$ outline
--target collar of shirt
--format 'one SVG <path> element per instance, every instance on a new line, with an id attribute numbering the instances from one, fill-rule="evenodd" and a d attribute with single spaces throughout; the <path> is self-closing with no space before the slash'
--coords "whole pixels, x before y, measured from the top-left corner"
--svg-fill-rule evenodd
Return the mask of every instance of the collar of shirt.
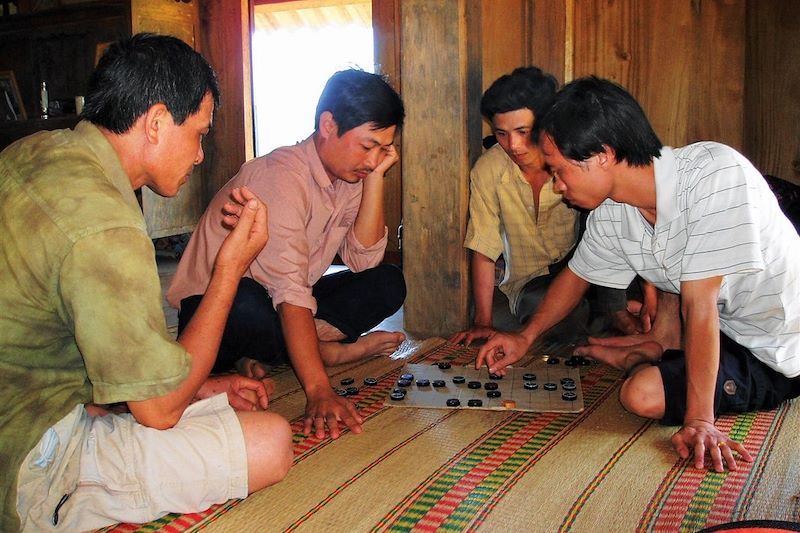
<path id="1" fill-rule="evenodd" d="M 112 146 L 98 128 L 93 124 L 85 120 L 78 123 L 74 129 L 75 134 L 81 137 L 90 150 L 94 152 L 109 181 L 121 194 L 125 202 L 131 207 L 140 210 L 139 204 L 129 178 L 122 166 L 119 158 Z"/>
<path id="2" fill-rule="evenodd" d="M 502 159 L 506 166 L 506 171 L 502 173 L 499 184 L 506 185 L 510 183 L 511 179 L 515 178 L 520 181 L 524 181 L 527 186 L 523 173 L 519 166 L 515 164 L 511 158 L 499 144 L 495 144 L 490 150 L 497 150 L 501 155 Z"/>
<path id="3" fill-rule="evenodd" d="M 659 157 L 654 159 L 654 170 L 656 190 L 656 198 L 657 204 L 656 209 L 657 215 L 656 226 L 659 228 L 668 225 L 680 215 L 678 204 L 678 190 L 677 167 L 674 153 L 672 147 L 664 146 Z"/>
<path id="4" fill-rule="evenodd" d="M 307 157 L 313 179 L 321 189 L 331 188 L 335 185 L 331 180 L 322 163 L 316 148 L 314 141 L 314 133 L 300 143 L 300 148 Z"/>
<path id="5" fill-rule="evenodd" d="M 520 197 L 525 199 L 528 209 L 528 214 L 534 225 L 538 225 L 535 209 L 532 187 L 521 169 L 502 148 L 498 143 L 490 149 L 493 150 L 499 150 L 507 164 L 506 171 L 502 173 L 499 181 L 501 185 L 510 186 L 514 179 L 513 184 L 520 192 Z M 554 209 L 563 202 L 563 196 L 555 190 L 552 179 L 549 179 L 541 188 L 539 192 L 539 213 Z"/>
<path id="6" fill-rule="evenodd" d="M 622 204 L 623 212 L 621 223 L 622 236 L 627 239 L 647 245 L 645 238 L 658 234 L 661 229 L 666 227 L 681 214 L 677 205 L 678 196 L 678 185 L 675 156 L 671 147 L 666 146 L 662 148 L 659 158 L 654 158 L 654 171 L 656 191 L 656 208 L 657 216 L 655 232 L 650 226 L 638 208 L 627 204 Z M 608 199 L 604 203 L 608 202 L 615 203 L 612 199 Z"/>

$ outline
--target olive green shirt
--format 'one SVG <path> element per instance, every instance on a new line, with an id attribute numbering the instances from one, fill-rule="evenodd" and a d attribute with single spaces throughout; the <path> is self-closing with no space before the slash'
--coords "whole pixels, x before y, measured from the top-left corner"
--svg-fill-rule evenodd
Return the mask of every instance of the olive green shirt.
<path id="1" fill-rule="evenodd" d="M 191 365 L 189 354 L 169 337 L 162 309 L 161 292 L 154 252 L 136 196 L 112 146 L 95 126 L 83 121 L 73 130 L 43 131 L 11 145 L 0 154 L 0 383 L 4 398 L 0 406 L 0 494 L 3 503 L 0 532 L 19 529 L 16 507 L 16 483 L 21 462 L 48 429 L 80 404 L 90 402 L 102 404 L 151 398 L 173 391 L 187 376 Z M 62 480 L 67 486 L 76 480 Z M 50 490 L 66 490 L 63 485 Z"/>
<path id="2" fill-rule="evenodd" d="M 508 298 L 511 311 L 515 315 L 520 293 L 527 282 L 534 278 L 549 273 L 548 267 L 564 258 L 576 244 L 579 230 L 579 214 L 564 203 L 563 198 L 550 183 L 544 185 L 539 194 L 539 207 L 537 216 L 532 189 L 518 165 L 513 162 L 500 145 L 496 144 L 485 152 L 477 161 L 470 174 L 470 192 L 469 219 L 464 246 L 493 260 L 497 260 L 502 253 L 505 261 L 505 274 L 498 287 Z"/>

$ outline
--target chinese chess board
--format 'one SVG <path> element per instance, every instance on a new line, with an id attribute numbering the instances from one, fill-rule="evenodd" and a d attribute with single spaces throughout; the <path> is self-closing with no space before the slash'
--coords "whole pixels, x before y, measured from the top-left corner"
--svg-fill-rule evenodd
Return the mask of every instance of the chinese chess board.
<path id="1" fill-rule="evenodd" d="M 528 367 L 509 367 L 502 378 L 489 374 L 485 366 L 477 370 L 470 366 L 451 366 L 446 363 L 420 364 L 407 364 L 402 369 L 400 379 L 396 381 L 385 402 L 387 406 L 427 408 L 509 410 L 544 412 L 580 412 L 585 408 L 580 383 L 580 372 L 578 366 L 567 366 L 564 359 L 553 365 L 555 358 L 545 357 L 538 358 Z"/>

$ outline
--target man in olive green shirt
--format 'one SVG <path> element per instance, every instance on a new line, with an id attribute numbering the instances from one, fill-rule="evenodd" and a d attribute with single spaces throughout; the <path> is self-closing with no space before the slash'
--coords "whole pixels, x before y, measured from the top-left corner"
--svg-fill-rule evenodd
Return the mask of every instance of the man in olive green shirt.
<path id="1" fill-rule="evenodd" d="M 198 313 L 176 343 L 166 331 L 154 253 L 134 191 L 144 185 L 164 196 L 173 197 L 203 158 L 202 139 L 209 129 L 219 92 L 213 69 L 196 52 L 176 38 L 141 34 L 110 46 L 90 80 L 82 122 L 73 130 L 42 132 L 15 143 L 0 154 L 0 369 L 0 387 L 7 400 L 0 405 L 0 531 L 88 530 L 123 521 L 149 521 L 169 512 L 200 511 L 215 503 L 238 498 L 282 479 L 292 462 L 291 437 L 287 421 L 271 413 L 255 412 L 268 406 L 265 383 L 236 376 L 208 379 L 239 278 L 267 240 L 265 207 L 246 189 L 235 191 L 225 222 L 233 228 L 217 256 L 215 272 Z M 101 404 L 124 403 L 130 413 L 111 414 Z"/>

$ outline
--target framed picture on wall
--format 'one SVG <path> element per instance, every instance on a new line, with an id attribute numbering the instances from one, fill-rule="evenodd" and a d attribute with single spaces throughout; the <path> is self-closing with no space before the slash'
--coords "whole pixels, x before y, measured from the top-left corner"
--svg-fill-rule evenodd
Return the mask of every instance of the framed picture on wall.
<path id="1" fill-rule="evenodd" d="M 23 120 L 27 119 L 21 96 L 16 81 L 13 71 L 0 71 L 0 121 L 10 121 Z"/>

